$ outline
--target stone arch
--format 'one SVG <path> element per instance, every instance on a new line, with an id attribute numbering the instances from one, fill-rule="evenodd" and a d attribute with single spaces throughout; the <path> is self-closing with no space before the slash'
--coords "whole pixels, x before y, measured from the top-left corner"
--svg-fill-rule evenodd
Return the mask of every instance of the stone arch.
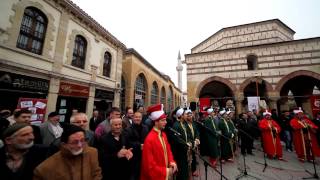
<path id="1" fill-rule="evenodd" d="M 267 92 L 272 92 L 273 90 L 273 88 L 271 84 L 267 81 L 261 78 L 257 77 L 252 77 L 247 79 L 243 82 L 242 82 L 239 88 L 239 92 L 243 92 L 246 87 L 251 83 L 257 81 L 255 80 L 261 81 L 261 80 L 265 82 Z"/>
<path id="2" fill-rule="evenodd" d="M 291 73 L 290 73 L 282 78 L 281 79 L 277 84 L 275 90 L 279 92 L 280 92 L 282 88 L 285 84 L 286 82 L 295 77 L 300 76 L 308 76 L 318 79 L 320 82 L 320 75 L 319 73 L 311 72 L 313 71 L 301 70 L 297 70 L 299 71 L 295 71 Z"/>
<path id="3" fill-rule="evenodd" d="M 237 89 L 235 85 L 230 81 L 227 79 L 217 76 L 212 76 L 214 77 L 211 77 L 199 83 L 196 93 L 196 96 L 199 97 L 200 95 L 200 93 L 203 87 L 207 84 L 213 81 L 216 81 L 224 84 L 230 88 L 234 96 L 236 93 Z"/>

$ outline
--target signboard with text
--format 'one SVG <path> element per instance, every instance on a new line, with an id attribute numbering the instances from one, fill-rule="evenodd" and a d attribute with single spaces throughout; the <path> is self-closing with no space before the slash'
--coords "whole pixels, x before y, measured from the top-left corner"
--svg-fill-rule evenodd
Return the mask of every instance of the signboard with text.
<path id="1" fill-rule="evenodd" d="M 87 86 L 83 86 L 81 85 L 68 83 L 64 82 L 60 82 L 59 95 L 66 96 L 84 97 L 88 97 L 89 95 L 89 87 Z"/>

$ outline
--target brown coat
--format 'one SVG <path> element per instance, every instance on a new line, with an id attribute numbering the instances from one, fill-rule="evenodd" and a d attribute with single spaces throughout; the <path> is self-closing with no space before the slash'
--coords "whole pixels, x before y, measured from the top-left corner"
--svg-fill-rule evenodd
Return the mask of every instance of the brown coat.
<path id="1" fill-rule="evenodd" d="M 97 150 L 91 147 L 84 147 L 84 151 L 81 155 L 75 156 L 71 154 L 68 150 L 62 147 L 60 151 L 56 153 L 46 160 L 39 165 L 34 171 L 34 175 L 33 180 L 102 180 L 101 169 L 99 166 Z"/>

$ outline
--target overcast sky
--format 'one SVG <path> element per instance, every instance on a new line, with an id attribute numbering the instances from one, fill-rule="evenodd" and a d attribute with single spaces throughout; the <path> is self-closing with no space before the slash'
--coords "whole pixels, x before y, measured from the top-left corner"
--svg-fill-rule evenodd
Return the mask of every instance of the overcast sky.
<path id="1" fill-rule="evenodd" d="M 184 54 L 189 54 L 193 47 L 219 30 L 226 27 L 266 20 L 278 18 L 290 27 L 296 32 L 295 39 L 314 37 L 320 37 L 320 0 L 219 0 L 146 0 L 72 0 L 74 2 L 129 48 L 134 48 L 147 60 L 160 71 L 170 76 L 177 87 L 177 74 L 176 70 L 178 51 L 181 51 L 182 60 L 184 60 Z M 184 67 L 183 76 L 183 90 L 186 90 L 186 67 Z"/>

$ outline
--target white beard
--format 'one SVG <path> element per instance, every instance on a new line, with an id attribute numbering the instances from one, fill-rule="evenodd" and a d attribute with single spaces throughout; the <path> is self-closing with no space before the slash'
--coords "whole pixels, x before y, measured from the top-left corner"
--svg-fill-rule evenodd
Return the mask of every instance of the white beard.
<path id="1" fill-rule="evenodd" d="M 83 148 L 82 148 L 77 151 L 70 150 L 71 153 L 75 156 L 79 155 L 83 152 Z"/>
<path id="2" fill-rule="evenodd" d="M 31 148 L 34 144 L 34 142 L 32 141 L 28 144 L 14 144 L 14 146 L 18 149 L 27 149 Z"/>

